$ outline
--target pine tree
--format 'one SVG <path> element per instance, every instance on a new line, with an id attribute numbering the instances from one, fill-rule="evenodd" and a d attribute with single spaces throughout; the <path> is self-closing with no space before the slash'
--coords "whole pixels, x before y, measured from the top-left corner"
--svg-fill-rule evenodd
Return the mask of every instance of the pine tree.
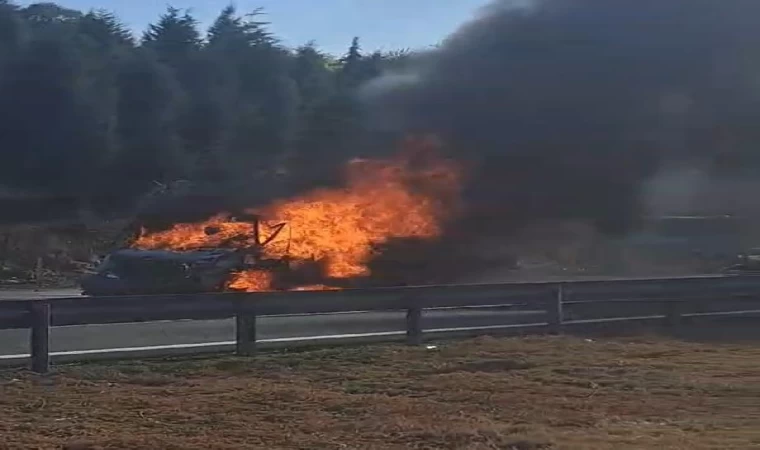
<path id="1" fill-rule="evenodd" d="M 266 28 L 267 23 L 256 20 L 261 13 L 257 10 L 245 16 L 237 16 L 234 7 L 226 7 L 209 30 L 206 52 L 216 68 L 216 75 L 220 81 L 219 94 L 226 105 L 223 136 L 221 144 L 231 171 L 237 172 L 238 176 L 250 178 L 255 172 L 270 171 L 285 151 L 292 137 L 298 105 L 298 91 L 289 75 L 290 54 L 279 46 Z"/>
<path id="2" fill-rule="evenodd" d="M 356 37 L 344 58 L 335 59 L 309 44 L 292 51 L 282 46 L 261 19 L 262 10 L 240 15 L 232 5 L 224 8 L 204 36 L 199 32 L 196 20 L 187 11 L 169 7 L 137 40 L 114 14 L 101 10 L 81 12 L 50 3 L 38 3 L 16 8 L 7 0 L 0 0 L 0 148 L 5 162 L 0 168 L 1 184 L 43 192 L 69 193 L 84 198 L 94 191 L 107 206 L 136 199 L 159 183 L 185 177 L 229 185 L 276 172 L 287 158 L 306 172 L 323 172 L 331 167 L 338 167 L 351 151 L 351 143 L 360 128 L 361 112 L 353 96 L 356 88 L 385 67 L 387 57 L 379 54 L 364 56 Z"/>
<path id="3" fill-rule="evenodd" d="M 249 49 L 256 46 L 265 48 L 275 45 L 275 40 L 266 28 L 268 23 L 255 20 L 263 11 L 258 9 L 244 17 L 237 16 L 236 8 L 231 5 L 224 8 L 207 32 L 209 46 L 218 50 L 222 48 L 234 52 Z"/>
<path id="4" fill-rule="evenodd" d="M 34 3 L 20 10 L 22 15 L 29 23 L 34 24 L 40 27 L 64 24 L 69 24 L 74 22 L 82 16 L 82 12 L 67 8 L 50 2 L 43 2 L 41 3 Z"/>
<path id="5" fill-rule="evenodd" d="M 182 178 L 186 172 L 187 161 L 183 159 L 177 128 L 178 111 L 176 102 L 178 87 L 171 70 L 156 60 L 152 53 L 142 50 L 134 53 L 122 63 L 118 79 L 119 99 L 117 107 L 118 120 L 117 129 L 120 145 L 120 150 L 112 162 L 111 168 L 112 190 L 127 197 L 134 197 L 151 189 L 155 182 L 166 182 Z"/>
<path id="6" fill-rule="evenodd" d="M 10 63 L 20 49 L 24 40 L 26 30 L 20 16 L 17 8 L 6 0 L 0 0 L 0 74 L 2 74 L 3 67 Z"/>
<path id="7" fill-rule="evenodd" d="M 340 59 L 341 67 L 338 76 L 339 85 L 343 90 L 356 88 L 361 80 L 360 81 L 361 68 L 363 57 L 358 36 L 354 37 L 346 54 Z"/>
<path id="8" fill-rule="evenodd" d="M 117 19 L 112 13 L 102 10 L 95 10 L 89 12 L 81 17 L 78 21 L 78 34 L 89 39 L 88 45 L 97 46 L 103 48 L 110 49 L 116 46 L 129 47 L 133 47 L 135 43 L 133 35 L 126 26 Z"/>
<path id="9" fill-rule="evenodd" d="M 311 42 L 296 49 L 295 59 L 292 65 L 291 75 L 298 87 L 299 93 L 302 103 L 302 111 L 306 111 L 314 105 L 324 100 L 334 93 L 333 74 L 329 67 L 330 62 L 329 57 L 318 50 L 313 42 Z"/>
<path id="10" fill-rule="evenodd" d="M 77 20 L 76 27 L 75 42 L 83 55 L 83 81 L 91 95 L 91 103 L 96 113 L 97 128 L 104 143 L 102 152 L 106 161 L 111 161 L 119 150 L 120 140 L 117 130 L 118 125 L 119 79 L 122 63 L 135 49 L 134 38 L 126 27 L 112 14 L 105 11 L 90 11 Z M 107 172 L 107 166 L 91 177 L 98 179 L 99 192 L 112 182 L 108 176 L 104 176 Z M 110 199 L 93 199 L 98 204 L 109 205 Z"/>
<path id="11" fill-rule="evenodd" d="M 148 29 L 144 34 L 142 40 L 143 45 L 155 52 L 160 61 L 177 70 L 183 70 L 183 63 L 201 48 L 202 39 L 197 29 L 197 21 L 187 12 L 181 14 L 179 9 L 172 7 L 168 7 L 167 12 L 160 17 L 158 23 L 149 25 Z"/>
<path id="12" fill-rule="evenodd" d="M 93 186 L 93 179 L 90 175 L 97 172 L 105 155 L 103 151 L 105 144 L 91 100 L 92 96 L 85 81 L 83 56 L 78 52 L 72 41 L 64 36 L 46 36 L 31 41 L 25 51 L 10 67 L 0 86 L 0 149 L 3 153 L 2 173 L 4 182 L 21 188 L 77 196 L 86 195 Z"/>

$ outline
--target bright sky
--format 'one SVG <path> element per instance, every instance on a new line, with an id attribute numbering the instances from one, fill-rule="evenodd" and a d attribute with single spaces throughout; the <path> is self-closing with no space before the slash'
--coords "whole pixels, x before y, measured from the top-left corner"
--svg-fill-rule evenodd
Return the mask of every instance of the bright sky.
<path id="1" fill-rule="evenodd" d="M 241 14 L 262 7 L 266 13 L 265 20 L 271 22 L 270 28 L 289 46 L 295 46 L 314 39 L 320 48 L 333 54 L 343 54 L 348 47 L 353 36 L 359 36 L 365 51 L 411 48 L 421 48 L 436 44 L 459 25 L 472 17 L 489 0 L 237 0 L 232 2 Z M 178 8 L 189 8 L 193 15 L 206 27 L 230 0 L 175 0 L 167 1 L 145 0 L 59 0 L 55 2 L 66 7 L 85 11 L 92 8 L 105 9 L 116 13 L 126 24 L 140 33 L 164 11 L 169 4 Z M 27 4 L 32 2 L 27 0 L 19 3 Z"/>

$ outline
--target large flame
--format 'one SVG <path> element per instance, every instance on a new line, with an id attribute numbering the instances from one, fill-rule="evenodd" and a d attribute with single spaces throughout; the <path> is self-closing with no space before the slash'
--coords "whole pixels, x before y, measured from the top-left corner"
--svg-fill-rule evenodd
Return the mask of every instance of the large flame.
<path id="1" fill-rule="evenodd" d="M 327 277 L 346 278 L 370 275 L 368 265 L 373 255 L 373 247 L 394 238 L 433 238 L 440 235 L 443 221 L 452 215 L 459 190 L 460 173 L 455 163 L 436 156 L 437 141 L 429 138 L 408 140 L 400 157 L 382 160 L 354 160 L 346 166 L 344 187 L 318 189 L 297 197 L 276 201 L 269 205 L 249 212 L 276 223 L 285 222 L 287 227 L 262 248 L 263 256 L 270 258 L 288 257 L 296 263 L 313 259 L 324 261 Z M 229 215 L 219 214 L 204 222 L 174 225 L 171 229 L 154 233 L 143 233 L 133 245 L 138 248 L 155 249 L 189 250 L 205 247 L 248 247 L 256 245 L 256 232 L 261 242 L 272 235 L 266 221 L 259 231 L 252 223 L 231 221 Z M 272 275 L 258 269 L 237 273 L 228 286 L 233 289 L 252 291 L 266 290 L 271 287 Z M 313 285 L 313 289 L 328 288 Z"/>

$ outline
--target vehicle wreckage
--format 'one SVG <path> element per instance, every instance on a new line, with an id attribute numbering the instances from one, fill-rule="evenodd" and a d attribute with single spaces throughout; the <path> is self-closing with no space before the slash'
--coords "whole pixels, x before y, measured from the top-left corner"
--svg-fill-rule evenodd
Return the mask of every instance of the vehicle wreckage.
<path id="1" fill-rule="evenodd" d="M 182 294 L 247 290 L 231 288 L 231 282 L 238 274 L 248 271 L 265 271 L 271 278 L 271 283 L 268 290 L 287 290 L 299 286 L 314 285 L 325 281 L 318 261 L 300 261 L 295 266 L 287 254 L 278 258 L 266 257 L 263 249 L 280 236 L 287 224 L 281 223 L 268 227 L 266 238 L 262 240 L 260 230 L 262 226 L 259 217 L 247 215 L 244 220 L 253 225 L 254 236 L 234 236 L 213 247 L 181 251 L 160 249 L 120 248 L 107 255 L 99 264 L 96 269 L 82 278 L 80 282 L 83 295 L 140 295 L 178 293 Z M 203 231 L 208 235 L 219 233 L 218 229 L 209 226 Z M 245 245 L 238 244 L 244 238 Z"/>

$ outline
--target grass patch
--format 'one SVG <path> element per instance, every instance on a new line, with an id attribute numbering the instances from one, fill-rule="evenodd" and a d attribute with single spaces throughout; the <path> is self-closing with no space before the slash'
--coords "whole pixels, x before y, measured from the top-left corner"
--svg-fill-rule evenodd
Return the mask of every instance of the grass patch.
<path id="1" fill-rule="evenodd" d="M 58 367 L 56 375 L 41 377 L 25 372 L 9 371 L 0 374 L 0 433 L 7 448 L 136 449 L 226 449 L 249 448 L 274 449 L 504 449 L 527 450 L 552 449 L 744 449 L 760 447 L 760 349 L 753 345 L 689 343 L 661 338 L 612 339 L 594 340 L 571 337 L 531 337 L 523 338 L 485 338 L 441 344 L 434 348 L 393 345 L 262 354 L 254 358 L 219 357 Z"/>

